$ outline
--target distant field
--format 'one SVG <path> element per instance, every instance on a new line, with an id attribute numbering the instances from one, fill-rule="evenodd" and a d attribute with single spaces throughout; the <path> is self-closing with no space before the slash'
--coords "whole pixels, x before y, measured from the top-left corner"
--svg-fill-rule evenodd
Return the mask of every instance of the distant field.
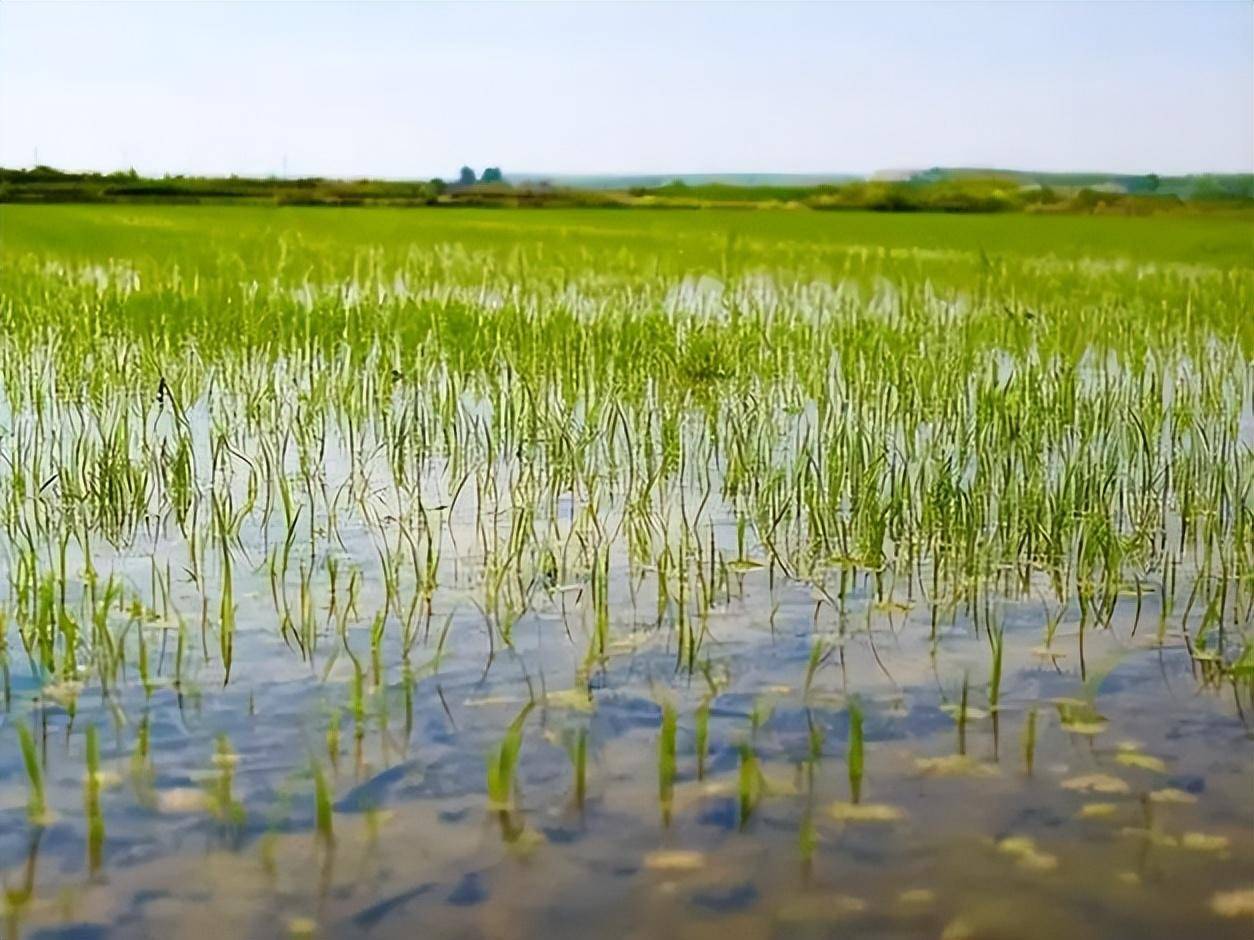
<path id="1" fill-rule="evenodd" d="M 545 245 L 562 256 L 592 249 L 628 249 L 671 269 L 724 264 L 731 237 L 734 259 L 771 265 L 776 251 L 817 264 L 852 247 L 929 250 L 946 252 L 1027 255 L 1122 257 L 1131 260 L 1240 266 L 1254 264 L 1254 211 L 1198 216 L 1127 217 L 773 212 L 709 209 L 694 213 L 660 210 L 553 209 L 540 214 L 487 209 L 408 210 L 222 206 L 0 206 L 0 242 L 8 252 L 42 251 L 88 258 L 127 256 L 159 264 L 168 259 L 211 261 L 225 252 L 243 251 L 262 264 L 277 256 L 284 233 L 307 241 L 318 264 L 336 262 L 320 250 L 377 247 L 388 253 L 450 241 L 488 250 L 505 251 Z M 971 258 L 949 260 L 970 264 Z"/>

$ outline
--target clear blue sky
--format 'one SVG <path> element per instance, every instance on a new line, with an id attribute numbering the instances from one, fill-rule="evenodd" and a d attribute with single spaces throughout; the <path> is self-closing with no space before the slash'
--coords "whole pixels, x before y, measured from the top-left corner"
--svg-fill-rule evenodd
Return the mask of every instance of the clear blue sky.
<path id="1" fill-rule="evenodd" d="M 1254 170 L 1254 5 L 1249 2 L 1127 3 L 630 4 L 172 3 L 44 4 L 0 2 L 0 165 L 43 163 L 72 168 L 135 168 L 142 172 L 281 172 L 334 175 L 449 176 L 463 163 L 500 165 L 507 172 L 835 172 L 951 165 L 1173 172 Z"/>

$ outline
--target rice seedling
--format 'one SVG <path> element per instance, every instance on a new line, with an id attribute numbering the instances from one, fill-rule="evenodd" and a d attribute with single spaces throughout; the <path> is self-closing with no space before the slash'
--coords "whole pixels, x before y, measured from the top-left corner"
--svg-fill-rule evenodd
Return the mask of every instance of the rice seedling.
<path id="1" fill-rule="evenodd" d="M 852 802 L 856 804 L 860 801 L 864 762 L 863 727 L 863 717 L 861 708 L 856 701 L 850 701 L 847 708 L 849 723 L 847 754 L 848 775 Z"/>
<path id="2" fill-rule="evenodd" d="M 314 785 L 315 813 L 315 826 L 318 836 L 329 843 L 333 838 L 333 815 L 330 789 L 321 765 L 316 761 L 311 761 L 310 769 Z"/>
<path id="3" fill-rule="evenodd" d="M 105 826 L 100 804 L 101 776 L 98 735 L 96 725 L 88 725 L 86 732 L 86 772 L 84 780 L 84 801 L 88 831 L 88 868 L 90 873 L 95 874 L 101 866 L 105 833 Z"/>
<path id="4" fill-rule="evenodd" d="M 987 695 L 989 711 L 995 718 L 999 706 L 1001 685 L 1004 642 L 1003 628 L 999 626 L 989 630 L 988 634 L 992 657 Z"/>
<path id="5" fill-rule="evenodd" d="M 1022 734 L 1022 749 L 1025 773 L 1030 777 L 1033 772 L 1035 758 L 1037 727 L 1037 710 L 1033 707 L 1027 713 Z"/>
<path id="6" fill-rule="evenodd" d="M 710 697 L 706 697 L 699 704 L 694 715 L 694 748 L 696 755 L 698 780 L 704 779 L 709 746 L 709 725 Z"/>
<path id="7" fill-rule="evenodd" d="M 502 739 L 489 753 L 487 763 L 487 792 L 489 808 L 501 811 L 512 809 L 515 784 L 515 773 L 522 743 L 524 722 L 536 703 L 532 702 L 527 703 L 511 722 Z"/>
<path id="8" fill-rule="evenodd" d="M 676 773 L 676 741 L 678 714 L 674 705 L 669 701 L 663 701 L 661 708 L 661 725 L 658 739 L 657 756 L 658 800 L 664 825 L 669 825 L 673 803 L 674 784 Z"/>
<path id="9" fill-rule="evenodd" d="M 237 832 L 243 826 L 246 816 L 245 806 L 235 799 L 234 790 L 235 769 L 238 761 L 238 756 L 232 748 L 228 737 L 221 733 L 217 738 L 212 763 L 216 770 L 216 774 L 210 785 L 208 801 L 214 815 L 225 827 L 229 832 Z"/>
<path id="10" fill-rule="evenodd" d="M 43 825 L 49 814 L 44 788 L 43 774 L 35 742 L 30 730 L 25 724 L 17 724 L 17 730 L 22 758 L 26 774 L 28 787 L 27 814 L 32 823 L 36 825 Z"/>
<path id="11" fill-rule="evenodd" d="M 583 810 L 587 789 L 587 766 L 588 732 L 586 728 L 581 728 L 573 734 L 568 742 L 568 754 L 571 762 L 574 778 L 574 803 L 579 810 Z"/>
<path id="12" fill-rule="evenodd" d="M 737 786 L 739 827 L 743 831 L 748 825 L 751 817 L 762 797 L 765 787 L 763 776 L 758 759 L 750 744 L 744 742 L 739 749 L 739 769 Z"/>

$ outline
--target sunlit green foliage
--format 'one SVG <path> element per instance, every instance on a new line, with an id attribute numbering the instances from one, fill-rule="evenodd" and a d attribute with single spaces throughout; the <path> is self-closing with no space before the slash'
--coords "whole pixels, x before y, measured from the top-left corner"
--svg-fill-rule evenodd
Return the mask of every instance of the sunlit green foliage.
<path id="1" fill-rule="evenodd" d="M 1175 772 L 1166 749 L 1084 748 L 1116 715 L 1099 693 L 1124 652 L 1176 653 L 1171 682 L 1213 689 L 1248 713 L 1254 658 L 1254 317 L 1248 224 L 1239 217 L 1107 218 L 720 212 L 426 212 L 122 206 L 0 207 L 0 634 L 11 770 L 26 792 L 32 833 L 66 809 L 86 837 L 89 870 L 102 865 L 106 807 L 111 849 L 135 821 L 103 798 L 97 725 L 129 746 L 130 787 L 145 819 L 198 827 L 239 849 L 285 775 L 315 803 L 302 822 L 327 844 L 353 845 L 376 801 L 448 787 L 491 809 L 512 852 L 533 852 L 542 829 L 524 824 L 533 780 L 556 791 L 581 826 L 659 810 L 675 843 L 690 835 L 689 818 L 722 799 L 746 833 L 794 823 L 803 860 L 869 824 L 904 829 L 919 817 L 911 798 L 938 776 L 1043 787 L 1066 739 L 1070 791 L 1131 797 L 1131 776 Z M 880 734 L 937 706 L 955 717 L 958 753 L 904 755 Z M 1033 850 L 1003 832 L 989 851 L 1043 871 L 1059 857 Z M 1074 672 L 1070 699 L 1023 679 L 1023 661 L 1049 679 Z M 678 845 L 651 870 L 699 869 L 709 859 Z M 848 801 L 823 814 L 812 809 L 845 791 L 837 752 L 847 713 Z M 891 658 L 917 638 L 928 645 L 905 676 Z M 439 777 L 457 748 L 472 748 L 471 773 Z M 519 774 L 524 724 L 534 708 L 538 726 Z M 87 738 L 88 781 L 81 801 L 77 741 Z M 277 690 L 298 693 L 309 714 L 292 716 Z M 613 763 L 636 758 L 637 794 Z M 1203 833 L 1188 844 L 1211 853 L 1222 844 Z M 1159 780 L 1164 805 L 1189 798 Z M 880 780 L 906 767 L 910 787 Z"/>

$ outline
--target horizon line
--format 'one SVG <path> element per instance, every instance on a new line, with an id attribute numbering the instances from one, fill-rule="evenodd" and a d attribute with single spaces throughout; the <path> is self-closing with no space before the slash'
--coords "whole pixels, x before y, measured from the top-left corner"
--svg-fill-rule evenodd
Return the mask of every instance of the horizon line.
<path id="1" fill-rule="evenodd" d="M 1254 175 L 1254 166 L 1243 169 L 1201 169 L 1178 171 L 1090 169 L 1046 169 L 973 163 L 887 166 L 869 170 L 825 170 L 807 171 L 785 170 L 613 170 L 599 171 L 577 170 L 501 170 L 503 177 L 525 182 L 543 182 L 545 177 L 572 179 L 610 179 L 649 178 L 678 180 L 684 177 L 771 177 L 804 179 L 867 180 L 882 174 L 917 174 L 933 171 L 1002 173 L 1057 176 L 1166 177 L 1233 176 Z M 133 173 L 140 177 L 156 178 L 163 177 L 277 179 L 375 180 L 400 182 L 455 179 L 460 168 L 450 171 L 447 176 L 418 173 L 407 175 L 358 173 L 344 174 L 282 171 L 251 172 L 236 170 L 226 172 L 178 171 L 165 170 L 155 173 L 137 170 L 134 166 L 103 169 L 58 166 L 41 162 L 11 166 L 0 165 L 0 171 L 29 172 L 42 168 L 68 174 L 106 175 Z M 494 164 L 484 164 L 479 168 L 467 163 L 477 174 Z"/>

